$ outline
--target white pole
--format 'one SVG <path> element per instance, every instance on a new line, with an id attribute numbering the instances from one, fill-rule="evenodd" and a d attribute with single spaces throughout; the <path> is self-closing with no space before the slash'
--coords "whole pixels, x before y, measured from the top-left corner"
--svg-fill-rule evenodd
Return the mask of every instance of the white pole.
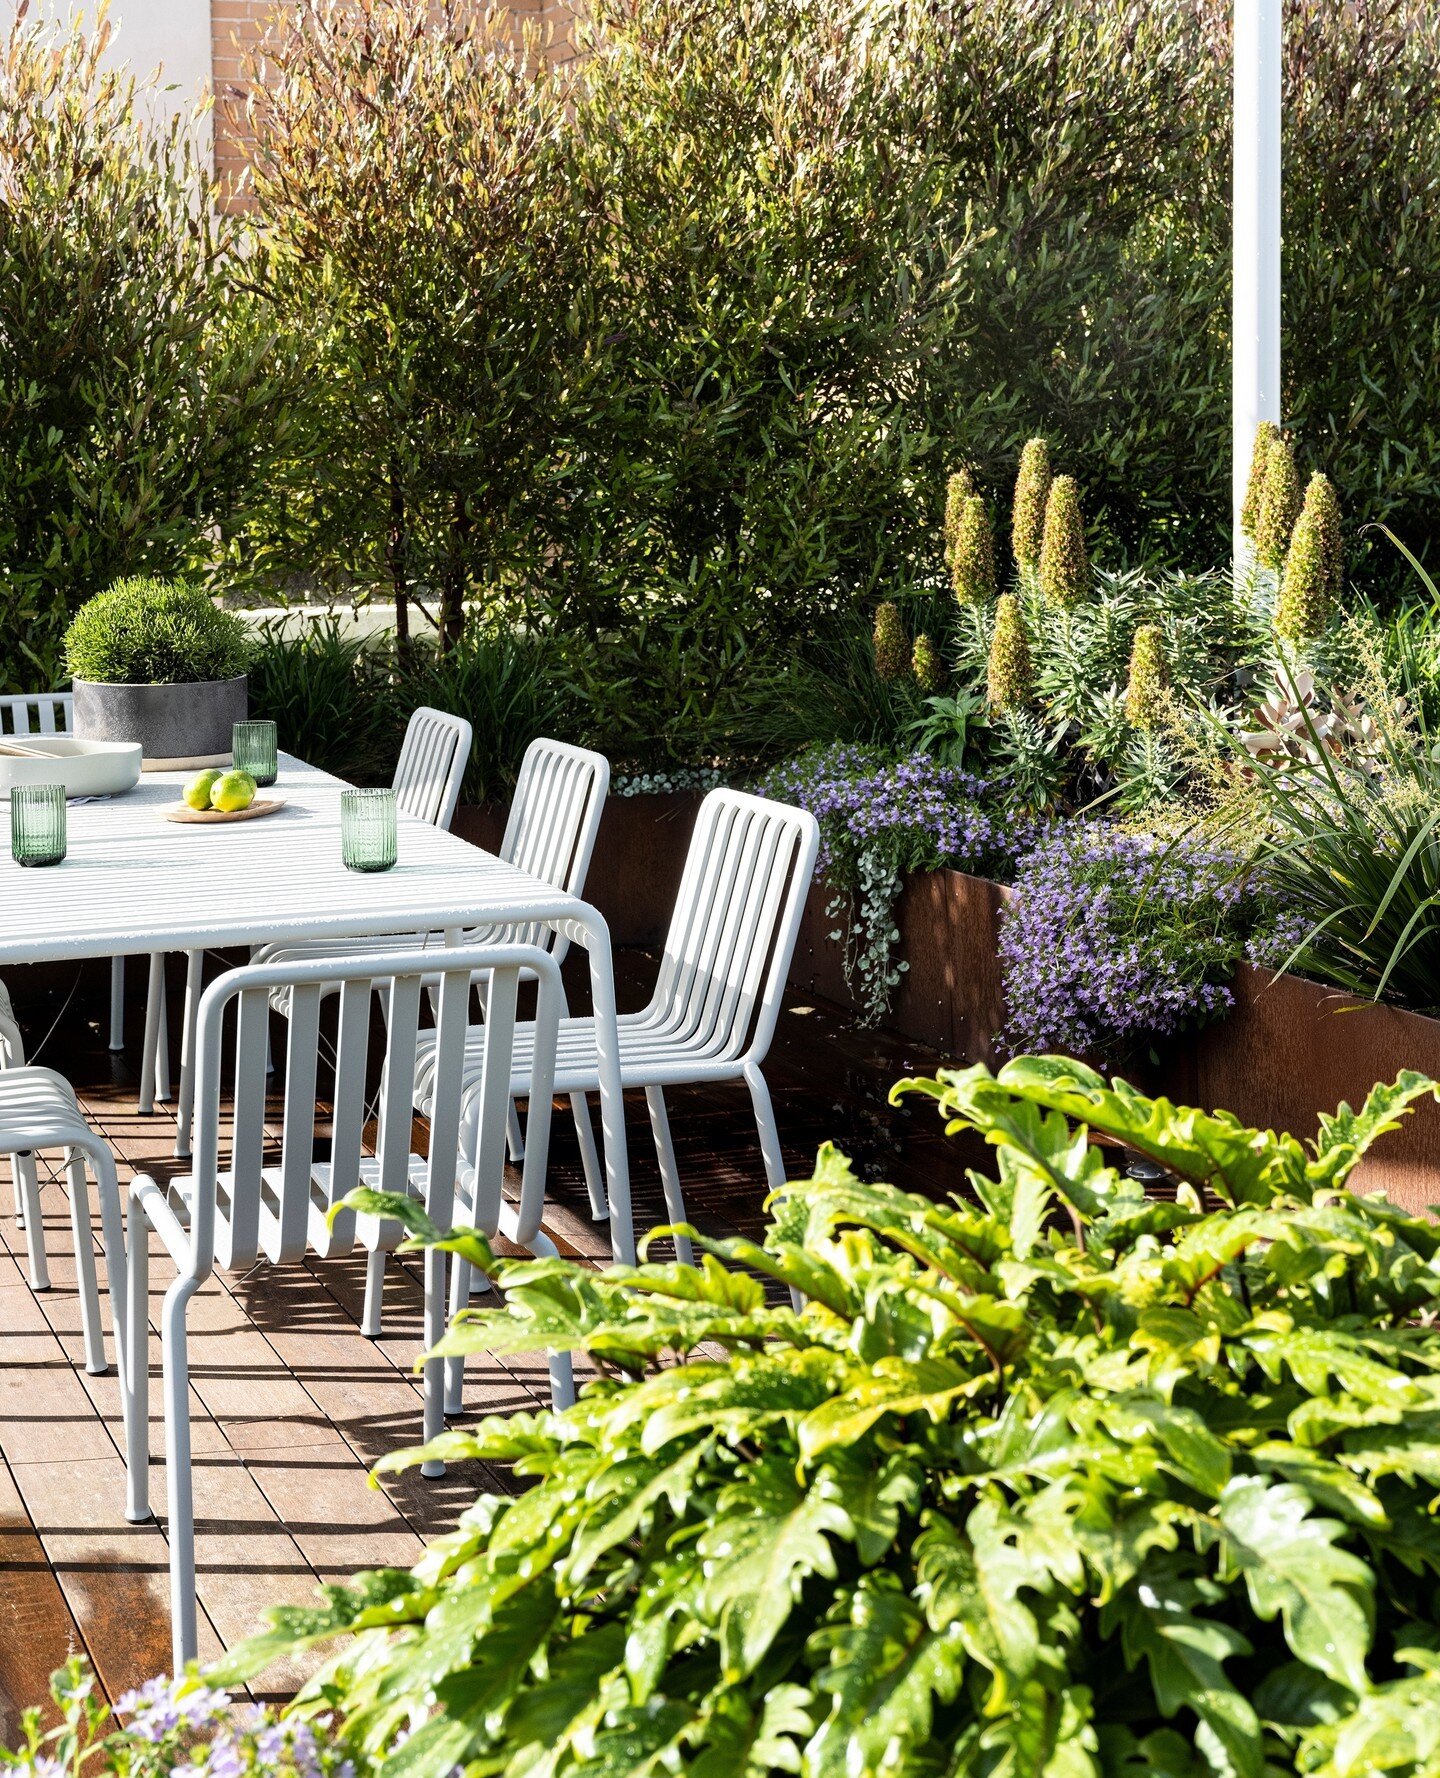
<path id="1" fill-rule="evenodd" d="M 1232 512 L 1234 561 L 1238 570 L 1249 553 L 1239 523 L 1256 427 L 1264 420 L 1280 423 L 1281 317 L 1281 104 L 1282 0 L 1234 0 L 1233 248 L 1232 371 Z"/>

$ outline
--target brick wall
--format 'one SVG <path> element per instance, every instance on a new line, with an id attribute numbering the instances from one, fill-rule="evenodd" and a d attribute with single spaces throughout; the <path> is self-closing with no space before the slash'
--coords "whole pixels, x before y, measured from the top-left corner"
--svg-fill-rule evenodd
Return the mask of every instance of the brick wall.
<path id="1" fill-rule="evenodd" d="M 252 53 L 272 18 L 289 10 L 288 0 L 210 0 L 213 50 L 214 114 L 214 148 L 216 172 L 232 206 L 243 202 L 243 176 L 247 158 L 248 140 L 245 112 L 245 77 Z M 504 0 L 518 20 L 541 25 L 550 57 L 559 62 L 572 57 L 573 0 Z"/>

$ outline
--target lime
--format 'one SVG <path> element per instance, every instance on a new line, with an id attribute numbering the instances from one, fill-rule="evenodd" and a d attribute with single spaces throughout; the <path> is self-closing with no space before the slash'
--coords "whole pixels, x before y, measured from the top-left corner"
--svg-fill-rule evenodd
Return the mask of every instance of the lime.
<path id="1" fill-rule="evenodd" d="M 220 769 L 207 769 L 187 783 L 182 793 L 184 803 L 193 810 L 202 811 L 210 808 L 212 787 L 222 775 Z"/>
<path id="2" fill-rule="evenodd" d="M 254 799 L 257 787 L 254 780 L 249 774 L 239 770 L 230 770 L 218 775 L 211 786 L 210 801 L 212 807 L 223 812 L 235 812 L 248 808 Z"/>

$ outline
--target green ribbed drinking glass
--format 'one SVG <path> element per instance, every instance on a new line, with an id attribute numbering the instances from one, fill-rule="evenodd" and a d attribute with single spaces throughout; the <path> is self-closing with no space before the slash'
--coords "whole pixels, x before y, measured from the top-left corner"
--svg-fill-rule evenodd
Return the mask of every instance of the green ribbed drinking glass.
<path id="1" fill-rule="evenodd" d="M 22 866 L 37 867 L 57 864 L 65 858 L 67 847 L 66 820 L 66 794 L 64 784 L 13 785 L 10 796 L 11 846 L 14 860 Z"/>
<path id="2" fill-rule="evenodd" d="M 246 772 L 259 788 L 274 785 L 278 772 L 278 744 L 276 723 L 268 718 L 234 723 L 232 731 L 232 754 L 235 769 Z"/>
<path id="3" fill-rule="evenodd" d="M 396 865 L 398 848 L 396 796 L 393 789 L 347 789 L 341 794 L 341 837 L 342 859 L 347 869 L 364 872 L 383 871 Z"/>

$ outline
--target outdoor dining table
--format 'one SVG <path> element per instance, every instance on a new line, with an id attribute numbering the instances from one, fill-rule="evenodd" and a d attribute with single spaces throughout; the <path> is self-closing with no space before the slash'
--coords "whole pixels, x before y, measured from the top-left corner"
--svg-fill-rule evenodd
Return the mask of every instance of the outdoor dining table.
<path id="1" fill-rule="evenodd" d="M 0 966 L 162 951 L 184 952 L 313 939 L 444 932 L 450 938 L 469 927 L 536 923 L 552 927 L 587 951 L 597 1038 L 600 1107 L 613 1253 L 617 1263 L 634 1264 L 635 1252 L 624 1129 L 612 957 L 607 923 L 591 905 L 442 830 L 400 814 L 398 863 L 385 872 L 355 873 L 341 863 L 340 798 L 346 782 L 282 752 L 277 783 L 263 793 L 286 804 L 275 814 L 226 824 L 173 824 L 164 813 L 178 804 L 187 772 L 146 773 L 133 790 L 114 797 L 68 805 L 68 856 L 56 867 L 21 868 L 0 840 Z"/>

